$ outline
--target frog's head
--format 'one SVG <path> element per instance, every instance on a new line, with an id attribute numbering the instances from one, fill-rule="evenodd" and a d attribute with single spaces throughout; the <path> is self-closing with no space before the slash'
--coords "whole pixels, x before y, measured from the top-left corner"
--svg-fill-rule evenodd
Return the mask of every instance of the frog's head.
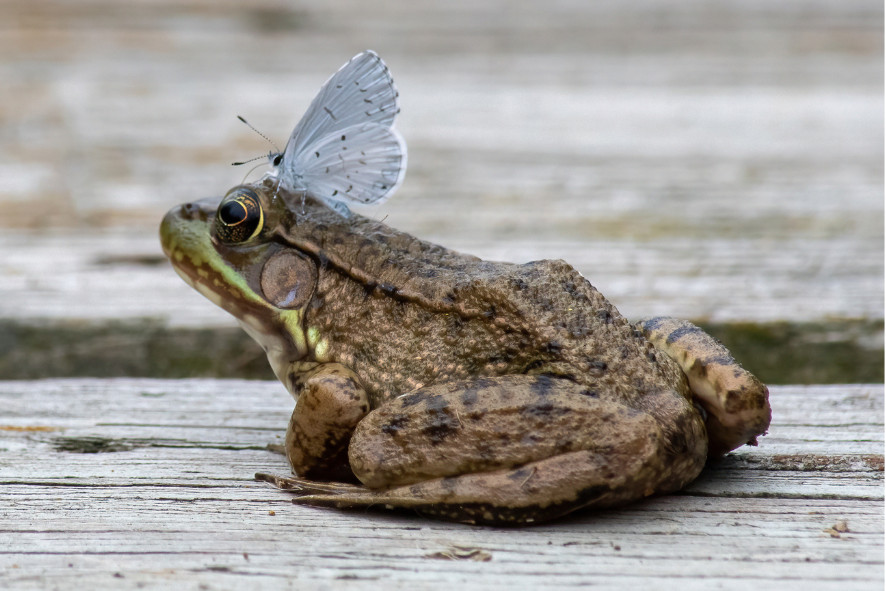
<path id="1" fill-rule="evenodd" d="M 160 236 L 163 249 L 178 274 L 190 285 L 210 300 L 236 317 L 245 330 L 263 347 L 278 378 L 283 378 L 288 365 L 307 356 L 313 347 L 304 328 L 304 314 L 317 284 L 317 266 L 315 260 L 280 240 L 277 227 L 294 225 L 293 213 L 276 197 L 272 186 L 266 182 L 234 187 L 221 199 L 207 199 L 176 206 L 167 213 L 160 226 Z"/>

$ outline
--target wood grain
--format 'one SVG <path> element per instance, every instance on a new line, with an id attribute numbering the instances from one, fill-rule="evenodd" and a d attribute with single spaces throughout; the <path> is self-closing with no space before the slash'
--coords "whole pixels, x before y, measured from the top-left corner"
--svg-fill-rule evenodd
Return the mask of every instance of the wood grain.
<path id="1" fill-rule="evenodd" d="M 560 521 L 520 530 L 461 526 L 426 520 L 406 513 L 340 512 L 292 505 L 287 495 L 251 479 L 255 471 L 287 472 L 284 458 L 265 449 L 268 443 L 280 441 L 292 404 L 277 382 L 190 380 L 51 380 L 0 383 L 0 512 L 0 586 L 14 590 L 70 587 L 127 589 L 148 586 L 275 589 L 303 587 L 420 589 L 459 586 L 471 589 L 612 587 L 647 588 L 651 585 L 682 588 L 881 589 L 883 582 L 883 386 L 773 387 L 774 424 L 757 448 L 743 448 L 707 470 L 685 491 L 614 511 L 576 514 Z"/>
<path id="2" fill-rule="evenodd" d="M 392 68 L 403 99 L 399 126 L 411 149 L 404 188 L 383 207 L 366 212 L 421 237 L 486 258 L 517 261 L 562 257 L 575 265 L 630 318 L 665 313 L 698 320 L 808 323 L 883 316 L 883 5 L 862 0 L 554 2 L 383 0 L 379 2 L 205 1 L 7 0 L 0 25 L 0 303 L 0 319 L 47 328 L 153 319 L 173 328 L 231 326 L 234 322 L 182 283 L 161 258 L 155 230 L 164 212 L 177 203 L 224 192 L 247 174 L 228 163 L 268 152 L 269 145 L 234 119 L 240 113 L 281 145 L 322 81 L 347 58 L 365 48 L 377 49 Z M 629 507 L 518 531 L 448 525 L 405 514 L 343 513 L 294 506 L 281 493 L 251 479 L 256 470 L 286 472 L 284 460 L 265 448 L 281 438 L 291 405 L 279 383 L 91 379 L 0 382 L 0 587 L 14 589 L 89 588 L 419 589 L 608 588 L 748 589 L 881 589 L 883 584 L 883 386 L 773 387 L 774 423 L 770 435 L 710 468 L 686 491 Z M 0 354 L 27 346 L 0 329 Z M 882 329 L 854 339 L 872 349 L 882 348 Z M 57 360 L 39 347 L 31 354 L 49 367 Z"/>

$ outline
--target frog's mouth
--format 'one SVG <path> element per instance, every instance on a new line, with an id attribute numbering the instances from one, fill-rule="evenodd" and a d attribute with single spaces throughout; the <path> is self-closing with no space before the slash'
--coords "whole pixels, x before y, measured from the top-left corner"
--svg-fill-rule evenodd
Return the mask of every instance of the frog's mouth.
<path id="1" fill-rule="evenodd" d="M 189 285 L 215 304 L 238 318 L 250 312 L 250 306 L 239 305 L 241 301 L 246 303 L 236 289 L 239 277 L 218 255 L 211 241 L 211 220 L 220 200 L 206 199 L 174 207 L 165 215 L 160 227 L 160 237 L 163 250 L 178 275 Z M 251 290 L 247 288 L 241 292 L 248 295 Z"/>
<path id="2" fill-rule="evenodd" d="M 162 248 L 177 274 L 189 285 L 216 305 L 235 317 L 246 332 L 261 345 L 278 377 L 293 362 L 305 357 L 308 353 L 299 312 L 292 311 L 282 314 L 254 291 L 242 276 L 221 257 L 212 242 L 211 227 L 220 199 L 205 199 L 171 208 L 160 225 L 160 237 Z"/>

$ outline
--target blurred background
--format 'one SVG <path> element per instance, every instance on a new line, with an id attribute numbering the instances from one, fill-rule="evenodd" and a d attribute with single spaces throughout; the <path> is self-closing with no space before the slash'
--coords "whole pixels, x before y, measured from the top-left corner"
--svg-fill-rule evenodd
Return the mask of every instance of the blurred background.
<path id="1" fill-rule="evenodd" d="M 487 258 L 520 262 L 550 257 L 569 260 L 629 318 L 665 313 L 698 321 L 730 346 L 744 365 L 771 383 L 883 382 L 884 243 L 883 4 L 869 0 L 749 0 L 618 1 L 550 0 L 542 3 L 467 0 L 305 1 L 155 0 L 2 0 L 0 71 L 0 296 L 0 378 L 87 375 L 271 377 L 262 353 L 224 313 L 181 282 L 161 254 L 155 231 L 166 209 L 190 199 L 223 194 L 248 172 L 229 163 L 266 154 L 272 147 L 236 119 L 241 114 L 281 148 L 322 82 L 353 55 L 370 47 L 390 66 L 402 97 L 398 126 L 410 148 L 405 185 L 384 206 L 360 211 L 422 238 Z"/>

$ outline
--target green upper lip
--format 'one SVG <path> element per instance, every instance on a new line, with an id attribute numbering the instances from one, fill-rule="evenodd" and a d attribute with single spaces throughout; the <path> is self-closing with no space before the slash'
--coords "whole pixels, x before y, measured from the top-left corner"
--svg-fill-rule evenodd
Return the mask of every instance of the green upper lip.
<path id="1" fill-rule="evenodd" d="M 280 350 L 290 350 L 293 358 L 303 357 L 307 350 L 301 325 L 301 313 L 295 310 L 287 311 L 277 310 L 251 288 L 241 273 L 229 264 L 219 253 L 211 236 L 211 227 L 220 199 L 210 198 L 180 205 L 173 208 L 165 215 L 159 230 L 162 249 L 179 275 L 200 293 L 250 327 L 265 337 L 261 344 L 267 349 L 271 347 Z M 277 338 L 285 334 L 288 338 Z"/>
<path id="2" fill-rule="evenodd" d="M 241 319 L 244 308 L 268 308 L 268 304 L 252 290 L 240 274 L 219 255 L 211 239 L 211 223 L 220 199 L 204 199 L 172 208 L 165 216 L 160 227 L 160 236 L 162 248 L 178 273 L 191 285 L 216 304 Z"/>

